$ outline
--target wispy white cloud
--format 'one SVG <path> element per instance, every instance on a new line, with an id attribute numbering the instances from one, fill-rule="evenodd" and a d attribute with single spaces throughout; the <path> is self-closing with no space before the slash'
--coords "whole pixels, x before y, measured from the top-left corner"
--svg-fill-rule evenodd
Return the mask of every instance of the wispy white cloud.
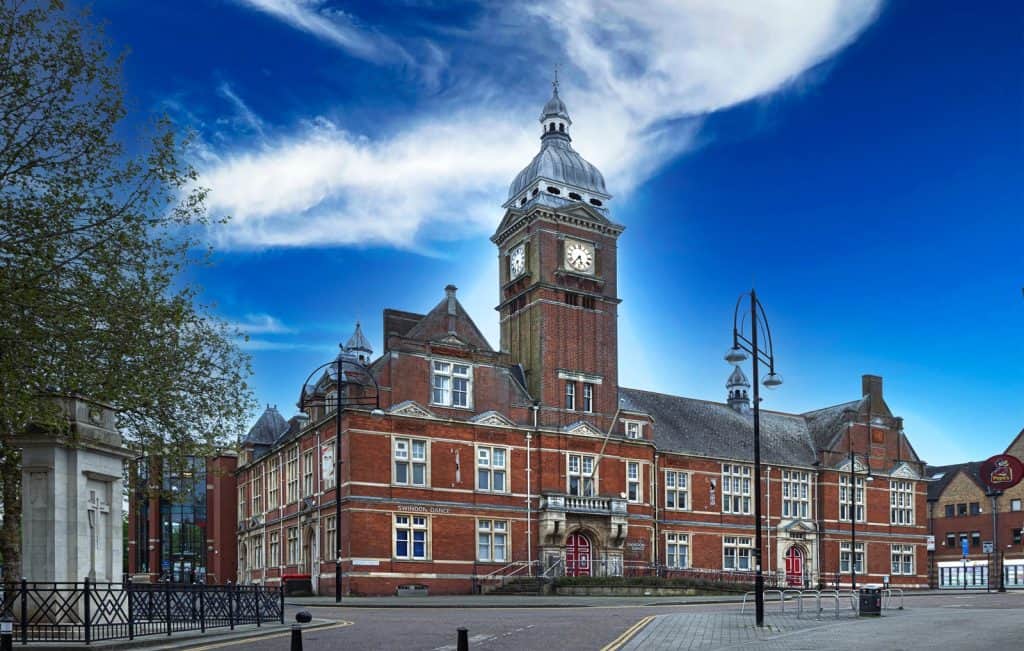
<path id="1" fill-rule="evenodd" d="M 252 111 L 248 105 L 238 95 L 233 89 L 229 83 L 223 82 L 218 88 L 218 92 L 234 107 L 236 115 L 235 120 L 241 123 L 251 130 L 262 136 L 264 135 L 264 127 L 263 122 L 256 113 Z"/>
<path id="2" fill-rule="evenodd" d="M 350 14 L 324 6 L 323 2 L 316 0 L 235 0 L 240 4 L 265 13 L 297 29 L 311 34 L 359 58 L 376 63 L 408 63 L 413 60 L 406 51 L 393 40 L 364 27 L 358 26 Z"/>
<path id="3" fill-rule="evenodd" d="M 217 234 L 222 246 L 247 247 L 352 245 L 376 244 L 410 248 L 429 240 L 475 235 L 494 226 L 508 183 L 538 150 L 539 125 L 533 122 L 545 97 L 540 89 L 520 93 L 524 78 L 542 80 L 553 63 L 563 63 L 563 94 L 574 120 L 573 137 L 578 150 L 604 172 L 612 193 L 625 194 L 692 145 L 704 115 L 781 90 L 852 41 L 875 18 L 879 0 L 761 0 L 749 3 L 724 3 L 713 0 L 646 2 L 643 9 L 610 0 L 563 0 L 526 7 L 495 5 L 475 29 L 452 34 L 432 60 L 449 63 L 460 82 L 400 121 L 403 127 L 365 136 L 322 118 L 311 119 L 270 142 L 209 153 L 199 164 L 213 209 L 233 215 L 229 226 Z M 314 13 L 318 4 L 262 0 L 240 0 L 281 17 Z M 492 54 L 505 48 L 536 64 L 522 68 Z"/>
<path id="4" fill-rule="evenodd" d="M 277 318 L 268 314 L 261 313 L 257 314 L 246 314 L 243 319 L 229 323 L 229 325 L 248 335 L 259 334 L 294 334 L 296 330 L 287 326 Z"/>

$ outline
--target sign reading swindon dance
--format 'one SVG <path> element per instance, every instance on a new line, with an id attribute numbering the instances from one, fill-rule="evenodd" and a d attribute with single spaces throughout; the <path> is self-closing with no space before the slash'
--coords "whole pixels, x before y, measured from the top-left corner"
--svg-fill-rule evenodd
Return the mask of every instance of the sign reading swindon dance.
<path id="1" fill-rule="evenodd" d="M 980 470 L 981 479 L 993 490 L 1006 490 L 1020 482 L 1024 476 L 1024 464 L 1013 455 L 1002 454 L 991 457 L 982 464 Z"/>

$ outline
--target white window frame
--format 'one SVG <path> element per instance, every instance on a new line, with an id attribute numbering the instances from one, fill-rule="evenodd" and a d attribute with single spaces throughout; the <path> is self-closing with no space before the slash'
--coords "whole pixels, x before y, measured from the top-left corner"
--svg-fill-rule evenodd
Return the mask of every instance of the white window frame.
<path id="1" fill-rule="evenodd" d="M 624 421 L 624 434 L 627 439 L 634 440 L 639 440 L 643 438 L 643 427 L 644 423 L 640 421 Z"/>
<path id="2" fill-rule="evenodd" d="M 481 492 L 496 493 L 502 494 L 510 492 L 509 480 L 510 476 L 509 467 L 510 449 L 503 446 L 491 446 L 477 445 L 476 450 L 476 490 Z M 499 476 L 502 487 L 497 489 L 497 480 Z"/>
<path id="3" fill-rule="evenodd" d="M 565 386 L 565 409 L 569 411 L 575 411 L 576 407 L 576 382 L 571 380 L 567 380 Z"/>
<path id="4" fill-rule="evenodd" d="M 477 539 L 476 543 L 477 549 L 477 558 L 478 562 L 501 563 L 507 563 L 509 559 L 510 545 L 510 535 L 511 529 L 509 520 L 491 519 L 477 519 Z M 499 549 L 503 550 L 501 554 L 496 553 Z"/>
<path id="5" fill-rule="evenodd" d="M 806 520 L 812 518 L 811 502 L 810 473 L 806 471 L 794 470 L 783 470 L 781 482 L 782 502 L 782 518 Z"/>
<path id="6" fill-rule="evenodd" d="M 434 405 L 464 409 L 473 409 L 473 365 L 464 361 L 442 360 L 431 360 L 430 403 Z"/>
<path id="7" fill-rule="evenodd" d="M 322 552 L 321 554 L 325 560 L 333 560 L 337 551 L 335 530 L 336 528 L 336 515 L 331 515 L 324 518 L 324 540 L 322 545 L 320 545 Z"/>
<path id="8" fill-rule="evenodd" d="M 642 480 L 643 474 L 643 464 L 639 461 L 633 461 L 627 460 L 625 463 L 625 472 L 627 501 L 631 503 L 643 503 L 643 484 Z"/>
<path id="9" fill-rule="evenodd" d="M 850 497 L 850 479 L 848 475 L 842 474 L 839 478 L 839 521 L 844 522 L 850 522 L 850 517 L 851 504 Z M 856 476 L 854 484 L 855 490 L 854 497 L 857 522 L 866 522 L 866 484 L 864 476 Z"/>
<path id="10" fill-rule="evenodd" d="M 394 437 L 392 441 L 392 484 L 400 486 L 425 487 L 430 485 L 429 476 L 429 454 L 430 446 L 428 440 L 408 437 Z M 422 468 L 422 482 L 415 482 L 417 468 Z M 421 444 L 423 453 L 421 458 L 416 456 L 417 448 Z M 400 479 L 400 468 L 404 468 L 405 477 L 404 481 Z"/>
<path id="11" fill-rule="evenodd" d="M 913 545 L 909 544 L 893 544 L 891 547 L 891 574 L 896 575 L 910 576 L 915 574 L 915 550 Z"/>
<path id="12" fill-rule="evenodd" d="M 393 549 L 393 557 L 397 560 L 416 561 L 430 559 L 430 517 L 413 514 L 395 514 L 393 518 L 393 533 L 392 537 Z M 399 555 L 400 534 L 404 532 L 406 536 L 405 541 L 406 547 L 405 554 Z M 422 537 L 423 554 L 416 554 L 417 537 Z"/>
<path id="13" fill-rule="evenodd" d="M 305 497 L 312 496 L 314 492 L 314 450 L 310 449 L 302 452 L 302 487 L 303 491 L 302 495 Z"/>
<path id="14" fill-rule="evenodd" d="M 902 526 L 915 526 L 915 494 L 913 481 L 892 479 L 890 483 L 890 524 Z"/>
<path id="15" fill-rule="evenodd" d="M 666 567 L 673 569 L 686 569 L 690 567 L 689 541 L 690 537 L 688 533 L 676 532 L 666 532 Z"/>
<path id="16" fill-rule="evenodd" d="M 286 462 L 285 467 L 286 473 L 286 504 L 290 504 L 297 501 L 299 497 L 299 452 L 298 445 L 294 445 L 286 450 L 285 456 Z"/>
<path id="17" fill-rule="evenodd" d="M 240 522 L 246 520 L 247 507 L 246 488 L 246 484 L 242 484 L 238 486 L 238 519 Z"/>
<path id="18" fill-rule="evenodd" d="M 850 547 L 851 543 L 848 541 L 840 541 L 840 565 L 839 569 L 841 574 L 850 574 Z M 864 574 L 864 569 L 866 565 L 866 547 L 864 542 L 856 542 L 856 549 L 855 560 L 856 572 L 859 574 Z"/>
<path id="19" fill-rule="evenodd" d="M 1020 498 L 1010 499 L 1010 508 L 1011 512 L 1020 512 L 1022 509 L 1022 501 Z"/>
<path id="20" fill-rule="evenodd" d="M 576 453 L 567 453 L 566 464 L 567 493 L 572 496 L 592 497 L 597 495 L 598 491 L 597 460 L 596 456 Z M 575 490 L 573 484 L 574 478 L 577 482 Z M 586 472 L 589 467 L 590 473 Z"/>
<path id="21" fill-rule="evenodd" d="M 664 470 L 665 482 L 665 492 L 664 509 L 671 510 L 686 511 L 690 510 L 689 489 L 690 481 L 689 472 L 680 470 Z"/>
<path id="22" fill-rule="evenodd" d="M 583 382 L 582 403 L 582 411 L 586 413 L 593 413 L 594 384 L 587 382 Z"/>
<path id="23" fill-rule="evenodd" d="M 287 565 L 301 565 L 301 547 L 299 543 L 299 527 L 295 526 L 286 528 L 287 556 Z"/>
<path id="24" fill-rule="evenodd" d="M 262 534 L 256 534 L 250 540 L 250 547 L 249 554 L 250 562 L 249 564 L 251 569 L 263 569 L 265 564 L 264 545 L 264 538 Z"/>
<path id="25" fill-rule="evenodd" d="M 747 515 L 751 514 L 752 498 L 752 474 L 750 466 L 730 463 L 722 463 L 722 513 L 731 514 Z"/>
<path id="26" fill-rule="evenodd" d="M 267 563 L 269 567 L 275 567 L 280 565 L 280 536 L 279 531 L 271 531 L 269 534 L 269 551 Z"/>
<path id="27" fill-rule="evenodd" d="M 251 479 L 250 483 L 251 489 L 251 505 L 252 515 L 255 516 L 263 514 L 262 488 L 263 478 L 263 468 L 260 464 L 251 474 Z"/>
<path id="28" fill-rule="evenodd" d="M 722 541 L 722 566 L 724 571 L 749 571 L 754 569 L 753 560 L 753 539 L 749 536 L 723 536 Z M 732 556 L 732 567 L 729 567 L 729 560 Z"/>
<path id="29" fill-rule="evenodd" d="M 271 461 L 268 469 L 266 473 L 267 489 L 267 507 L 268 511 L 280 507 L 280 483 L 279 470 L 276 457 Z"/>

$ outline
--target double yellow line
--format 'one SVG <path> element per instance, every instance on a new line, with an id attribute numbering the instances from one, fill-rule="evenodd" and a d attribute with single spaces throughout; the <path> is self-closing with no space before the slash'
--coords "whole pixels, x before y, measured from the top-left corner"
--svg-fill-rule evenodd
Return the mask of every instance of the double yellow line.
<path id="1" fill-rule="evenodd" d="M 286 637 L 290 637 L 292 632 L 289 630 L 282 632 L 231 640 L 223 642 L 191 647 L 184 647 L 189 651 L 207 651 L 259 641 L 270 639 Z M 330 625 L 322 625 L 303 630 L 307 632 L 319 632 L 333 629 L 342 628 L 353 625 L 353 622 L 349 621 L 340 620 Z"/>
<path id="2" fill-rule="evenodd" d="M 603 647 L 600 651 L 618 651 L 627 643 L 656 616 L 651 615 L 643 618 L 638 621 L 611 642 Z"/>

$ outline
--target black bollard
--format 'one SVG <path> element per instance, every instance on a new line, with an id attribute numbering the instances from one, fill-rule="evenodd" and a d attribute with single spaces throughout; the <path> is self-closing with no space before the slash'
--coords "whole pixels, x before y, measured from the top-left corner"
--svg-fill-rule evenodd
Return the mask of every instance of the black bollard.
<path id="1" fill-rule="evenodd" d="M 468 629 L 460 626 L 457 630 L 458 635 L 457 644 L 457 651 L 469 651 L 468 636 Z"/>
<path id="2" fill-rule="evenodd" d="M 291 630 L 291 642 L 290 651 L 303 651 L 302 634 L 301 628 L 299 624 L 293 624 Z"/>

